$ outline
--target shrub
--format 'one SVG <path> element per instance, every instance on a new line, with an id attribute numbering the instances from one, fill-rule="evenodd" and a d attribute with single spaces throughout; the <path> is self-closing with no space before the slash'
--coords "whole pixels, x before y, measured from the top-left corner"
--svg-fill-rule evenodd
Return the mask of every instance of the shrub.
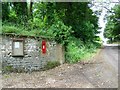
<path id="1" fill-rule="evenodd" d="M 70 40 L 67 46 L 66 47 L 66 56 L 65 54 L 67 62 L 72 63 L 74 63 L 80 60 L 83 56 L 85 52 L 84 53 L 85 48 L 83 44 L 83 42 L 78 39 L 74 38 L 72 38 L 71 42 Z"/>
<path id="2" fill-rule="evenodd" d="M 44 33 L 48 36 L 49 36 L 53 37 L 55 41 L 64 45 L 64 44 L 68 43 L 69 37 L 70 39 L 71 34 L 73 31 L 71 26 L 67 26 L 61 21 L 57 21 L 53 24 L 52 25 L 47 31 L 47 32 Z"/>
<path id="3" fill-rule="evenodd" d="M 66 53 L 65 54 L 66 62 L 72 63 L 76 63 L 77 62 L 85 59 L 86 58 L 91 58 L 89 57 L 93 54 L 91 53 L 95 53 L 97 48 L 101 46 L 100 45 L 99 43 L 87 42 L 86 44 L 82 44 L 84 43 L 79 39 L 73 37 L 72 36 L 71 41 L 69 41 L 68 45 L 66 47 Z"/>

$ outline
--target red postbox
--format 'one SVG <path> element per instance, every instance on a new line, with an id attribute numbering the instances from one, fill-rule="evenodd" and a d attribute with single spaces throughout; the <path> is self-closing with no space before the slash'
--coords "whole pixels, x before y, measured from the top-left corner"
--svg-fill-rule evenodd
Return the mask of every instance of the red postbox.
<path id="1" fill-rule="evenodd" d="M 42 42 L 42 53 L 45 54 L 46 52 L 46 41 L 44 39 Z"/>

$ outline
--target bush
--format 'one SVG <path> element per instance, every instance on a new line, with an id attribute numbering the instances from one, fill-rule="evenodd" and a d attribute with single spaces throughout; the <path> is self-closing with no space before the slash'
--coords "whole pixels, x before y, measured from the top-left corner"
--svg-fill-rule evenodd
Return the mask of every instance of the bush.
<path id="1" fill-rule="evenodd" d="M 86 58 L 91 58 L 89 57 L 93 54 L 91 53 L 95 53 L 97 48 L 101 46 L 100 45 L 99 43 L 88 42 L 85 44 L 84 45 L 82 41 L 78 39 L 73 37 L 72 39 L 71 37 L 71 41 L 69 41 L 68 45 L 66 47 L 66 53 L 65 54 L 66 62 L 72 63 L 76 63 L 77 62 L 85 59 Z"/>
<path id="2" fill-rule="evenodd" d="M 71 35 L 71 34 L 73 31 L 71 27 L 72 26 L 67 26 L 61 21 L 56 21 L 56 22 L 52 24 L 52 26 L 47 30 L 48 31 L 44 33 L 48 36 L 49 36 L 53 37 L 55 41 L 64 45 L 66 44 L 64 43 L 68 43 L 69 38 Z"/>
<path id="3" fill-rule="evenodd" d="M 66 47 L 66 56 L 65 54 L 67 62 L 72 63 L 74 63 L 80 60 L 83 56 L 85 52 L 84 53 L 85 48 L 83 44 L 83 42 L 78 39 L 74 38 L 72 38 L 71 42 L 70 40 L 67 46 Z"/>

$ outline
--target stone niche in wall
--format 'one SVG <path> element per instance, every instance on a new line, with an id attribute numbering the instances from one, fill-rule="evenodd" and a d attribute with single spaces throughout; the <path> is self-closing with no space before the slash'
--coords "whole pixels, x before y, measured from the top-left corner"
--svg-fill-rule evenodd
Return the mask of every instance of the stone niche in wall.
<path id="1" fill-rule="evenodd" d="M 24 39 L 23 38 L 19 38 L 19 39 L 14 38 L 12 41 L 12 56 L 24 56 Z"/>

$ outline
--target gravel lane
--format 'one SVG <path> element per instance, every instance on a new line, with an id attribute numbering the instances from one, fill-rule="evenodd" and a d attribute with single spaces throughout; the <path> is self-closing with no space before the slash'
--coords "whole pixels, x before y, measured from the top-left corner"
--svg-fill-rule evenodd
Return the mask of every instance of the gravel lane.
<path id="1" fill-rule="evenodd" d="M 93 85 L 85 78 L 83 74 L 81 74 L 81 68 L 82 68 L 81 66 L 76 64 L 72 65 L 68 64 L 63 64 L 65 65 L 62 65 L 53 69 L 45 71 L 37 72 L 33 72 L 30 74 L 22 73 L 18 74 L 12 73 L 8 75 L 4 75 L 3 78 L 3 87 L 12 88 L 48 88 L 52 87 L 69 88 L 77 88 L 81 87 L 82 88 L 87 87 L 85 88 L 93 87 Z"/>
<path id="2" fill-rule="evenodd" d="M 27 73 L 16 73 L 4 74 L 2 78 L 3 82 L 3 88 L 54 88 L 52 87 L 61 88 L 98 88 L 117 88 L 118 86 L 118 56 L 117 58 L 118 52 L 117 54 L 118 50 L 116 47 L 106 47 L 100 51 L 95 57 L 91 58 L 91 61 L 83 63 L 84 62 L 80 62 L 75 64 L 64 64 L 60 66 L 50 70 L 38 72 L 33 72 L 29 74 Z"/>
<path id="3" fill-rule="evenodd" d="M 95 60 L 94 64 L 90 65 L 90 64 L 85 65 L 83 69 L 84 74 L 94 86 L 98 88 L 98 87 L 101 88 L 118 88 L 118 47 L 110 46 L 105 46 L 104 48 L 95 59 Z"/>

